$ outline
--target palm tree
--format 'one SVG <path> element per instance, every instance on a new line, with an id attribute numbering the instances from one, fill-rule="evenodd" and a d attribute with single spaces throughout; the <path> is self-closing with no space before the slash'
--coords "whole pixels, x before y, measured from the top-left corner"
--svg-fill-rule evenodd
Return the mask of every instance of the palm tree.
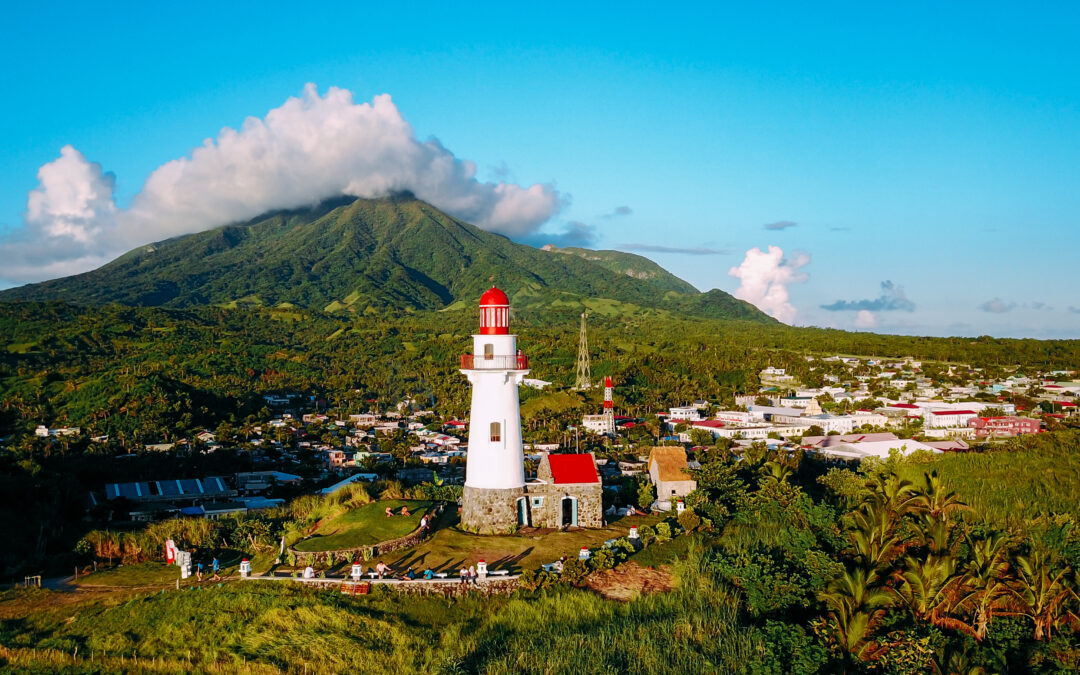
<path id="1" fill-rule="evenodd" d="M 770 460 L 763 465 L 763 480 L 768 481 L 774 481 L 778 483 L 786 483 L 794 472 L 791 466 L 785 463 L 775 460 Z"/>
<path id="2" fill-rule="evenodd" d="M 964 596 L 960 604 L 970 607 L 973 611 L 972 622 L 975 638 L 980 641 L 986 637 L 989 625 L 994 615 L 1002 610 L 1005 601 L 1011 594 L 1006 580 L 1010 569 L 1008 557 L 1009 537 L 1004 533 L 995 533 L 985 538 L 976 540 L 968 539 L 968 543 L 971 550 L 971 557 L 964 566 Z"/>
<path id="3" fill-rule="evenodd" d="M 913 508 L 916 490 L 912 482 L 902 478 L 893 472 L 886 474 L 876 474 L 866 483 L 867 490 L 864 502 L 871 502 L 887 508 L 898 516 L 904 515 Z"/>
<path id="4" fill-rule="evenodd" d="M 867 503 L 852 515 L 853 529 L 849 534 L 855 553 L 856 558 L 865 568 L 878 570 L 884 568 L 892 558 L 901 544 L 901 539 L 895 533 L 897 518 L 891 510 L 881 504 Z"/>
<path id="5" fill-rule="evenodd" d="M 899 600 L 906 605 L 916 619 L 927 621 L 939 627 L 950 628 L 974 635 L 974 630 L 965 623 L 950 615 L 963 597 L 961 588 L 964 580 L 963 576 L 957 574 L 958 560 L 949 554 L 941 555 L 930 554 L 924 560 L 909 555 L 905 559 L 905 566 L 901 576 L 902 582 L 894 592 Z"/>
<path id="6" fill-rule="evenodd" d="M 827 608 L 828 624 L 836 643 L 846 652 L 860 660 L 866 660 L 873 657 L 879 647 L 872 641 L 872 633 L 883 617 L 886 609 L 893 604 L 893 596 L 889 591 L 879 585 L 877 572 L 857 566 L 835 579 L 819 597 Z"/>
<path id="7" fill-rule="evenodd" d="M 1035 640 L 1051 639 L 1052 631 L 1066 611 L 1066 602 L 1072 594 L 1066 582 L 1067 569 L 1054 564 L 1045 553 L 1039 549 L 1035 549 L 1027 556 L 1016 557 L 1016 577 L 1011 589 L 1015 602 L 1015 613 L 1030 618 L 1035 625 L 1034 636 Z"/>
<path id="8" fill-rule="evenodd" d="M 957 511 L 969 508 L 959 497 L 955 492 L 948 490 L 935 470 L 924 474 L 923 482 L 916 490 L 914 501 L 915 508 L 923 513 L 935 517 L 949 515 Z"/>

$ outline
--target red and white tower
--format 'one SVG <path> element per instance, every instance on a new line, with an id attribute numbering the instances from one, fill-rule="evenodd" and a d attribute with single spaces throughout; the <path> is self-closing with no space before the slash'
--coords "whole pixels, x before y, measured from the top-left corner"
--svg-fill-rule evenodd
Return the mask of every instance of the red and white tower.
<path id="1" fill-rule="evenodd" d="M 509 333 L 509 300 L 503 291 L 492 286 L 480 299 L 480 331 L 473 336 L 473 353 L 461 356 L 461 370 L 472 386 L 466 477 L 462 500 L 462 524 L 466 529 L 482 532 L 511 531 L 518 523 L 525 482 L 518 387 L 529 371 L 528 358 L 517 349 L 516 336 Z"/>
<path id="2" fill-rule="evenodd" d="M 605 387 L 603 408 L 605 413 L 613 414 L 614 409 L 613 404 L 613 384 L 610 376 L 605 376 Z"/>

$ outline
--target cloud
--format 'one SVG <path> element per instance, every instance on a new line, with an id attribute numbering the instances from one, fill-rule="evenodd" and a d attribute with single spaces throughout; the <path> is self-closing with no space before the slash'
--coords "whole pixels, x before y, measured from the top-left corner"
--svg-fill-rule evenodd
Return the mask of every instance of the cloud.
<path id="1" fill-rule="evenodd" d="M 577 221 L 569 221 L 561 233 L 550 234 L 542 232 L 538 232 L 518 240 L 524 243 L 538 247 L 553 246 L 558 248 L 571 247 L 591 247 L 596 241 L 596 227 Z"/>
<path id="2" fill-rule="evenodd" d="M 39 169 L 39 186 L 29 194 L 25 226 L 16 238 L 0 244 L 0 255 L 21 262 L 4 267 L 3 279 L 22 281 L 85 270 L 137 245 L 254 217 L 270 210 L 303 206 L 336 196 L 376 197 L 406 191 L 484 229 L 519 238 L 533 233 L 557 212 L 565 199 L 550 185 L 538 183 L 527 187 L 507 182 L 480 182 L 475 163 L 460 159 L 433 138 L 420 142 L 388 95 L 377 96 L 369 103 L 355 104 L 349 90 L 331 87 L 322 97 L 311 83 L 299 97 L 292 97 L 262 118 L 248 117 L 239 130 L 224 127 L 215 139 L 207 139 L 188 156 L 165 163 L 150 174 L 128 209 L 118 209 L 112 198 L 114 178 L 70 146 L 63 147 L 60 157 Z"/>
<path id="3" fill-rule="evenodd" d="M 604 218 L 608 219 L 630 215 L 634 212 L 631 207 L 624 205 L 615 207 L 613 211 L 602 216 Z"/>
<path id="4" fill-rule="evenodd" d="M 854 326 L 857 328 L 873 328 L 876 324 L 876 317 L 873 312 L 866 310 L 859 310 L 856 315 L 854 321 Z"/>
<path id="5" fill-rule="evenodd" d="M 902 287 L 893 283 L 892 281 L 886 280 L 881 283 L 882 294 L 877 298 L 852 301 L 840 300 L 828 305 L 821 305 L 822 309 L 829 311 L 903 311 L 912 312 L 915 308 L 915 304 L 907 298 Z"/>
<path id="6" fill-rule="evenodd" d="M 779 221 L 767 224 L 762 227 L 767 230 L 775 231 L 797 226 L 797 222 L 787 221 Z"/>
<path id="7" fill-rule="evenodd" d="M 1025 308 L 1029 308 L 1038 311 L 1052 311 L 1053 307 L 1043 302 L 1039 301 L 1033 301 L 1025 304 L 1024 305 Z"/>
<path id="8" fill-rule="evenodd" d="M 830 231 L 837 232 L 844 232 L 852 230 L 850 229 L 852 228 L 846 226 L 842 226 L 840 227 L 832 227 L 831 226 Z"/>
<path id="9" fill-rule="evenodd" d="M 1068 312 L 1076 314 L 1080 314 L 1080 308 L 1071 306 L 1068 307 Z"/>
<path id="10" fill-rule="evenodd" d="M 1016 303 L 1008 303 L 997 297 L 996 297 L 978 306 L 979 309 L 985 312 L 992 313 L 1001 314 L 1010 312 L 1016 307 Z"/>
<path id="11" fill-rule="evenodd" d="M 661 245 L 656 245 L 640 243 L 628 243 L 619 245 L 615 248 L 632 251 L 694 255 L 700 256 L 705 255 L 726 255 L 730 253 L 728 250 L 705 247 L 673 247 Z"/>
<path id="12" fill-rule="evenodd" d="M 798 271 L 811 260 L 808 254 L 797 254 L 791 259 L 785 259 L 783 251 L 780 247 L 769 245 L 767 253 L 756 247 L 747 251 L 744 260 L 739 266 L 731 268 L 727 274 L 741 280 L 740 287 L 734 292 L 735 297 L 749 302 L 773 317 L 785 323 L 792 323 L 798 310 L 789 302 L 787 285 L 804 282 L 810 277 Z"/>

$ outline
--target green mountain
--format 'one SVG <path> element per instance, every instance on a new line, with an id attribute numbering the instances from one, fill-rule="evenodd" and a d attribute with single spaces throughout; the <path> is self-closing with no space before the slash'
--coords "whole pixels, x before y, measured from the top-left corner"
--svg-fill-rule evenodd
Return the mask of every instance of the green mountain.
<path id="1" fill-rule="evenodd" d="M 520 307 L 586 305 L 597 311 L 628 311 L 638 306 L 680 312 L 694 316 L 774 321 L 754 307 L 716 289 L 704 294 L 642 257 L 611 251 L 590 252 L 582 249 L 540 250 L 475 227 L 411 197 L 394 198 L 333 200 L 314 208 L 275 212 L 255 219 L 142 246 L 91 272 L 2 291 L 0 300 L 60 300 L 83 305 L 123 304 L 137 306 L 187 307 L 201 305 L 291 305 L 330 312 L 376 312 L 389 308 L 420 310 L 467 307 L 493 282 L 506 290 Z"/>
<path id="2" fill-rule="evenodd" d="M 575 247 L 557 248 L 550 244 L 543 247 L 543 251 L 574 255 L 596 263 L 606 269 L 644 281 L 661 289 L 683 294 L 693 295 L 698 293 L 697 289 L 685 281 L 677 277 L 647 258 L 638 255 L 612 250 L 595 250 Z"/>

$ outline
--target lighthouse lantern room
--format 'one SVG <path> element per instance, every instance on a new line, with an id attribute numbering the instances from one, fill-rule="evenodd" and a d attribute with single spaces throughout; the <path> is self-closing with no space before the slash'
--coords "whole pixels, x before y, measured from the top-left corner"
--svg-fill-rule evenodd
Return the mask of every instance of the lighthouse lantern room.
<path id="1" fill-rule="evenodd" d="M 513 530 L 520 523 L 523 510 L 525 479 L 518 388 L 529 371 L 528 359 L 517 349 L 516 336 L 509 333 L 509 300 L 503 291 L 493 287 L 482 295 L 480 302 L 480 331 L 473 336 L 473 352 L 462 356 L 460 368 L 472 386 L 466 477 L 462 499 L 462 526 L 472 531 L 493 533 Z"/>

